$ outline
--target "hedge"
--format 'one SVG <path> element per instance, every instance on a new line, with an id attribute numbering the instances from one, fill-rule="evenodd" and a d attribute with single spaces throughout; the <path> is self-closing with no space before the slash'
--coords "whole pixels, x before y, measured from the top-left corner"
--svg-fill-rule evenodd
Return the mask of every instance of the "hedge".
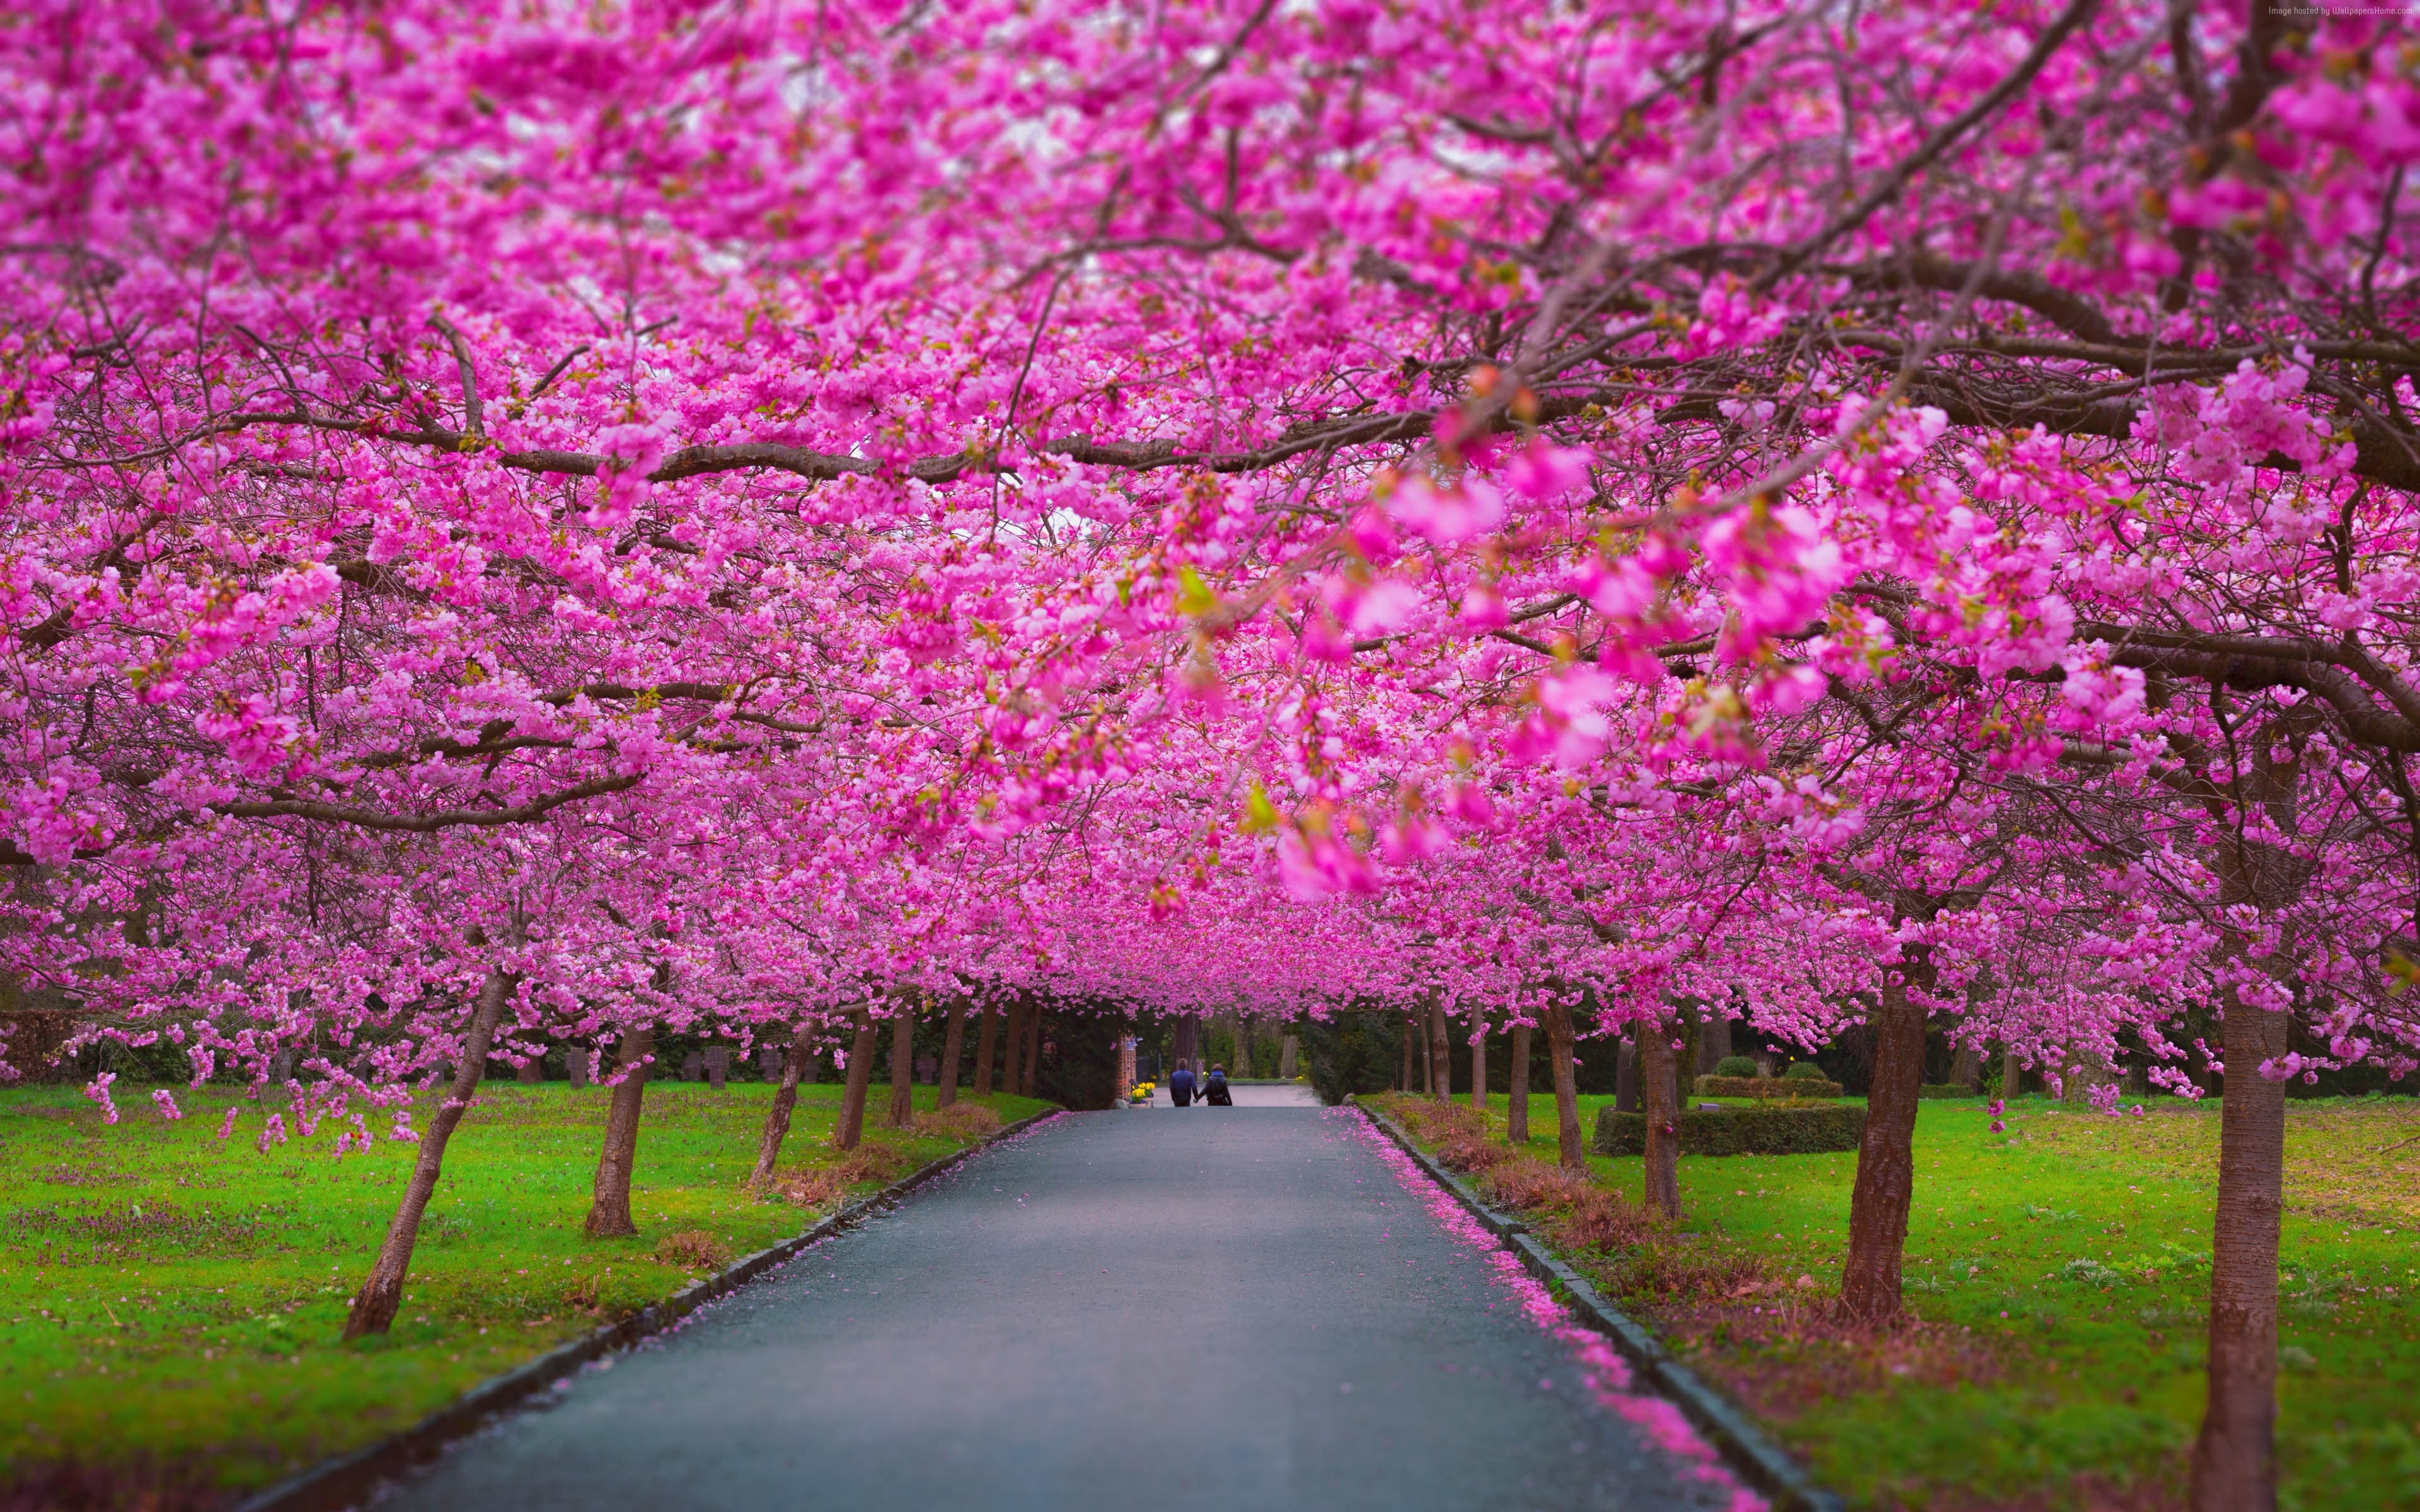
<path id="1" fill-rule="evenodd" d="M 1957 1084 L 1925 1084 L 1920 1087 L 1920 1099 L 1954 1099 L 1972 1098 L 1978 1095 L 1978 1090 Z"/>
<path id="2" fill-rule="evenodd" d="M 1836 1082 L 1794 1078 L 1730 1077 L 1708 1075 L 1696 1078 L 1695 1095 L 1708 1097 L 1744 1097 L 1761 1099 L 1796 1100 L 1810 1098 L 1837 1098 L 1842 1095 L 1843 1088 Z"/>
<path id="3" fill-rule="evenodd" d="M 1680 1116 L 1678 1129 L 1682 1154 L 1705 1155 L 1807 1153 L 1857 1149 L 1862 1138 L 1866 1109 L 1853 1104 L 1828 1104 L 1683 1111 Z M 1644 1154 L 1646 1123 L 1643 1114 L 1618 1112 L 1608 1105 L 1600 1109 L 1593 1145 L 1596 1153 L 1609 1156 Z"/>

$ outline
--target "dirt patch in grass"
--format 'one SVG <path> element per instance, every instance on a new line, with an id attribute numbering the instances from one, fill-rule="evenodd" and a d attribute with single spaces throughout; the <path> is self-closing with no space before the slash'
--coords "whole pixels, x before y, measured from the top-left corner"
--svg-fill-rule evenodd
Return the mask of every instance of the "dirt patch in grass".
<path id="1" fill-rule="evenodd" d="M 917 1134 L 927 1136 L 937 1135 L 970 1139 L 988 1135 L 1004 1126 L 999 1112 L 979 1103 L 958 1102 L 949 1107 L 915 1114 L 910 1126 Z"/>

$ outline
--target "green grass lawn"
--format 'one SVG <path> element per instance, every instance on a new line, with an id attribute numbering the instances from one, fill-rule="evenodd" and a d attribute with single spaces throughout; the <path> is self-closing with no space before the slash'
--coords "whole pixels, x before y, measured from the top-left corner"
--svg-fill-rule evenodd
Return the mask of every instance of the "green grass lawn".
<path id="1" fill-rule="evenodd" d="M 341 1345 L 337 1334 L 411 1169 L 414 1147 L 380 1139 L 369 1152 L 333 1157 L 335 1125 L 260 1154 L 256 1110 L 222 1144 L 215 1130 L 238 1091 L 176 1089 L 188 1117 L 163 1123 L 138 1088 L 116 1088 L 123 1121 L 113 1128 L 71 1088 L 0 1091 L 0 1494 L 122 1505 L 204 1506 L 407 1426 L 479 1381 L 706 1274 L 694 1255 L 655 1254 L 666 1235 L 695 1232 L 739 1255 L 799 1233 L 814 1215 L 745 1190 L 771 1086 L 659 1083 L 648 1088 L 631 1201 L 640 1237 L 594 1242 L 581 1237 L 607 1103 L 603 1089 L 489 1082 L 455 1135 L 421 1234 L 404 1309 L 392 1335 Z M 827 1164 L 840 1088 L 805 1087 L 784 1152 L 784 1173 Z M 963 1146 L 962 1136 L 869 1129 L 867 1144 L 900 1173 Z M 985 1099 L 1005 1122 L 1045 1108 L 1031 1099 Z M 415 1125 L 427 1128 L 434 1096 L 416 1108 Z M 934 1088 L 917 1088 L 918 1107 L 931 1108 Z"/>
<path id="2" fill-rule="evenodd" d="M 2026 1097 L 2012 1104 L 2006 1134 L 1991 1134 L 1979 1101 L 1926 1101 L 1916 1130 L 1918 1184 L 1907 1247 L 1908 1297 L 1919 1324 L 1892 1335 L 1861 1337 L 1821 1322 L 1822 1300 L 1837 1291 L 1855 1155 L 1681 1157 L 1684 1222 L 1674 1251 L 1748 1261 L 1761 1284 L 1718 1295 L 1655 1278 L 1719 1273 L 1608 1254 L 1574 1257 L 1767 1422 L 1823 1481 L 1865 1506 L 1922 1506 L 2164 1505 L 2173 1494 L 2202 1408 L 2208 1267 L 2216 1171 L 2217 1106 L 2155 1099 L 2147 1117 L 2112 1119 Z M 2409 1099 L 2298 1101 L 2290 1105 L 2283 1275 L 2281 1446 L 2283 1504 L 2294 1512 L 2420 1506 L 2420 1105 Z M 1641 1160 L 1590 1158 L 1595 1179 L 1636 1200 Z M 1552 1100 L 1532 1102 L 1532 1149 L 1552 1158 Z M 1603 1099 L 1583 1099 L 1589 1131 Z"/>

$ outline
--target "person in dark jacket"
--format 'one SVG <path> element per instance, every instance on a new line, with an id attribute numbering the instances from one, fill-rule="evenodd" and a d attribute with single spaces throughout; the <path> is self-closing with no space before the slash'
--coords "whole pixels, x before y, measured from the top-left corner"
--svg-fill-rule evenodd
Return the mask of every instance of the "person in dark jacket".
<path id="1" fill-rule="evenodd" d="M 1232 1097 L 1229 1089 L 1223 1066 L 1214 1064 L 1209 1071 L 1203 1092 L 1203 1100 L 1207 1105 L 1232 1106 Z"/>
<path id="2" fill-rule="evenodd" d="M 1193 1072 L 1187 1063 L 1180 1061 L 1169 1078 L 1169 1089 L 1173 1105 L 1182 1108 L 1188 1106 L 1193 1099 L 1196 1082 Z"/>

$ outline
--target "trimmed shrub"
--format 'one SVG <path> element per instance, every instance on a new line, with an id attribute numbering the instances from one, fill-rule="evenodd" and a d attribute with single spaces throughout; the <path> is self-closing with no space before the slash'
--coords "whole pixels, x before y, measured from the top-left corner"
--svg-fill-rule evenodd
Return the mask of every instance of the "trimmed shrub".
<path id="1" fill-rule="evenodd" d="M 1842 1094 L 1840 1084 L 1801 1077 L 1782 1078 L 1737 1077 L 1711 1075 L 1696 1078 L 1695 1095 L 1706 1097 L 1737 1097 L 1792 1101 L 1812 1098 L 1837 1098 Z"/>
<path id="2" fill-rule="evenodd" d="M 1393 1090 L 1400 1073 L 1402 1021 L 1400 1015 L 1357 1011 L 1338 1013 L 1328 1020 L 1309 1020 L 1298 1028 L 1306 1069 L 1316 1095 L 1324 1104 L 1337 1105 L 1348 1095 L 1368 1095 Z"/>
<path id="3" fill-rule="evenodd" d="M 1785 1078 L 1822 1080 L 1829 1079 L 1819 1066 L 1811 1062 L 1792 1062 L 1782 1074 Z"/>
<path id="4" fill-rule="evenodd" d="M 1117 1035 L 1126 1031 L 1125 1021 L 1095 1013 L 1053 1011 L 1045 1014 L 1035 1082 L 1037 1098 L 1075 1110 L 1107 1110 L 1119 1091 Z"/>
<path id="5" fill-rule="evenodd" d="M 1919 1096 L 1924 1099 L 1939 1099 L 1970 1098 L 1978 1095 L 1976 1091 L 1957 1084 L 1925 1084 L 1920 1087 Z"/>
<path id="6" fill-rule="evenodd" d="M 1790 1104 L 1711 1111 L 1685 1110 L 1677 1121 L 1681 1153 L 1696 1155 L 1773 1154 L 1854 1150 L 1861 1142 L 1866 1110 L 1854 1104 Z M 1646 1123 L 1643 1114 L 1620 1113 L 1609 1106 L 1600 1109 L 1593 1147 L 1602 1155 L 1638 1155 L 1644 1153 Z"/>
<path id="7" fill-rule="evenodd" d="M 1729 1056 L 1719 1059 L 1711 1073 L 1715 1076 L 1730 1078 L 1755 1078 L 1759 1074 L 1756 1062 L 1750 1057 L 1743 1056 Z"/>

